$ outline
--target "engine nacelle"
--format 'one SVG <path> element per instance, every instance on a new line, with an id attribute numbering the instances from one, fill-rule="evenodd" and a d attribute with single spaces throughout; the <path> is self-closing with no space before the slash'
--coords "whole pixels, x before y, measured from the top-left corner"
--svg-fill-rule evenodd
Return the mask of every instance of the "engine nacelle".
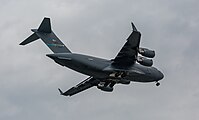
<path id="1" fill-rule="evenodd" d="M 143 56 L 147 57 L 152 58 L 155 56 L 155 51 L 154 50 L 150 50 L 146 48 L 139 48 L 138 51 L 138 53 L 142 55 Z"/>
<path id="2" fill-rule="evenodd" d="M 103 90 L 101 91 L 112 92 L 113 91 L 113 87 L 107 86 L 99 86 L 98 84 L 97 88 Z"/>
<path id="3" fill-rule="evenodd" d="M 149 66 L 149 67 L 153 65 L 153 63 L 152 59 L 148 59 L 140 56 L 137 57 L 137 62 L 141 64 L 141 65 L 148 66 Z"/>
<path id="4" fill-rule="evenodd" d="M 127 85 L 130 84 L 130 80 L 122 79 L 119 81 L 119 83 Z"/>

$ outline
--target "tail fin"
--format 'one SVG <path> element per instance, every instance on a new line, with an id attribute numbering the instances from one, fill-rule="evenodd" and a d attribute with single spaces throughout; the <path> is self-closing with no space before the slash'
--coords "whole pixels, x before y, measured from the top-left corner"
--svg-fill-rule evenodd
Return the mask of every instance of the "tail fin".
<path id="1" fill-rule="evenodd" d="M 33 31 L 34 33 L 22 42 L 21 41 L 20 45 L 25 45 L 30 43 L 40 38 L 41 38 L 44 43 L 55 53 L 71 53 L 71 52 L 61 41 L 54 33 L 51 28 L 50 19 L 51 18 L 44 18 L 41 24 L 38 29 L 31 29 L 32 33 Z"/>
<path id="2" fill-rule="evenodd" d="M 53 31 L 51 29 L 50 18 L 44 18 L 44 19 L 38 29 L 39 32 L 50 33 Z"/>

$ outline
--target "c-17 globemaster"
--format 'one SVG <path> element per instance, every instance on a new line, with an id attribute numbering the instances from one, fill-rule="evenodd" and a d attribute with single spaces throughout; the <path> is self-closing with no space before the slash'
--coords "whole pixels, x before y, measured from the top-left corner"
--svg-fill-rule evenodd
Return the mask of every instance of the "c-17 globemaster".
<path id="1" fill-rule="evenodd" d="M 132 26 L 133 30 L 126 42 L 117 55 L 114 59 L 109 60 L 81 54 L 76 53 L 72 53 L 61 41 L 54 33 L 51 28 L 50 18 L 44 18 L 41 24 L 38 29 L 30 29 L 34 33 L 22 42 L 21 41 L 20 45 L 25 45 L 38 39 L 41 38 L 44 43 L 52 50 L 53 54 L 47 54 L 47 56 L 55 61 L 58 65 L 64 66 L 81 73 L 89 76 L 88 78 L 65 92 L 63 92 L 59 89 L 60 94 L 66 96 L 71 96 L 85 90 L 94 86 L 103 91 L 112 92 L 114 85 L 119 84 L 130 84 L 130 82 L 155 82 L 157 87 L 160 85 L 159 80 L 163 79 L 164 74 L 154 67 L 152 67 L 153 63 L 152 59 L 147 59 L 155 57 L 155 51 L 144 48 L 139 47 L 140 42 L 141 34 L 136 28 L 132 22 Z M 139 53 L 143 56 L 138 56 Z"/>

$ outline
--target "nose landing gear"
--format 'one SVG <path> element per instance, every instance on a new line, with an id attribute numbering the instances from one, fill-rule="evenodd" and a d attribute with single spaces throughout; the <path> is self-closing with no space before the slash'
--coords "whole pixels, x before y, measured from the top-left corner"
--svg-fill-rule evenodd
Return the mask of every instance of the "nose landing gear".
<path id="1" fill-rule="evenodd" d="M 156 86 L 159 86 L 160 84 L 157 80 L 156 82 Z"/>

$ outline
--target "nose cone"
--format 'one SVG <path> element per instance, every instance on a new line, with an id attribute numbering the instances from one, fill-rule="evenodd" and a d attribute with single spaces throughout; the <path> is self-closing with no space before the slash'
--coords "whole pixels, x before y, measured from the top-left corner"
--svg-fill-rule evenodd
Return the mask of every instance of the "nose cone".
<path id="1" fill-rule="evenodd" d="M 159 71 L 158 70 L 157 79 L 160 80 L 164 78 L 164 77 L 163 73 Z"/>

